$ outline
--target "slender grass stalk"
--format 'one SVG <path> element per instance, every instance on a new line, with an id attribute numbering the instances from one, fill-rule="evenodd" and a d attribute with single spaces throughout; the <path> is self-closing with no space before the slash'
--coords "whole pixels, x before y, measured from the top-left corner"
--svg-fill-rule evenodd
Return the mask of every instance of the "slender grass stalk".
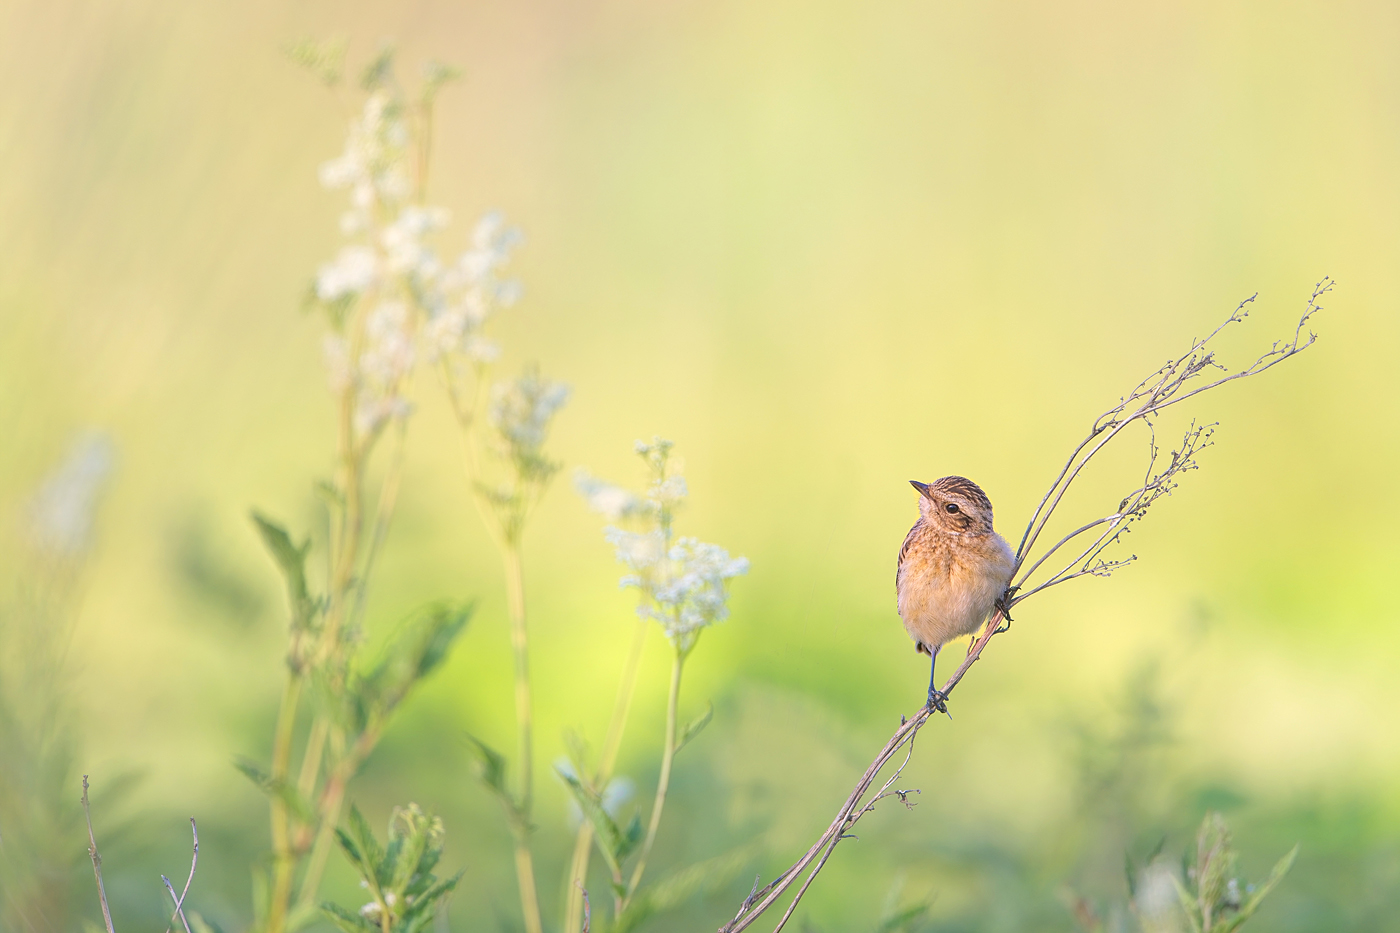
<path id="1" fill-rule="evenodd" d="M 307 740 L 297 785 L 298 792 L 304 799 L 310 799 L 314 792 L 320 773 L 320 765 L 327 739 L 330 724 L 326 715 L 317 715 L 312 724 Z"/>
<path id="2" fill-rule="evenodd" d="M 319 807 L 320 823 L 307 863 L 307 870 L 300 888 L 298 900 L 298 907 L 309 906 L 315 902 L 319 886 L 334 840 L 334 831 L 339 822 L 339 816 L 348 782 L 359 762 L 346 761 L 328 776 Z"/>
<path id="3" fill-rule="evenodd" d="M 518 803 L 524 815 L 528 818 L 533 804 L 532 743 L 532 714 L 528 654 L 528 642 L 524 598 L 523 571 L 518 541 L 509 541 L 503 555 L 506 574 L 508 608 L 511 625 L 511 641 L 514 658 L 515 696 L 518 729 L 519 773 Z"/>
<path id="4" fill-rule="evenodd" d="M 266 927 L 270 931 L 280 930 L 285 919 L 286 907 L 290 900 L 296 865 L 291 846 L 291 819 L 286 801 L 275 794 L 271 799 L 271 829 L 274 857 L 273 885 Z M 300 671 L 289 668 L 282 696 L 274 735 L 271 774 L 273 780 L 285 780 L 288 771 L 294 730 L 301 692 L 303 675 Z"/>
<path id="5" fill-rule="evenodd" d="M 639 667 L 648 629 L 647 620 L 639 617 L 636 624 L 633 641 L 602 753 L 597 779 L 601 787 L 611 779 L 633 699 Z"/>
<path id="6" fill-rule="evenodd" d="M 511 625 L 511 639 L 514 658 L 515 692 L 518 738 L 518 762 L 517 819 L 512 821 L 515 835 L 515 859 L 526 933 L 542 933 L 542 924 L 530 845 L 531 819 L 533 804 L 533 779 L 532 714 L 523 570 L 518 536 L 505 537 L 503 559 L 506 576 L 508 609 Z"/>
<path id="7" fill-rule="evenodd" d="M 678 701 L 683 667 L 687 652 L 679 647 L 675 650 L 668 701 L 665 740 L 657 790 L 646 836 L 622 905 L 624 909 L 639 887 L 649 854 L 653 846 L 658 830 L 667 794 L 676 747 Z"/>
<path id="8" fill-rule="evenodd" d="M 629 715 L 648 627 L 647 619 L 638 618 L 633 640 L 604 744 L 600 761 L 593 783 L 601 792 L 611 779 Z M 586 881 L 594 835 L 591 823 L 584 819 L 578 830 L 566 885 L 565 933 L 579 933 L 586 924 L 584 920 L 586 893 Z"/>

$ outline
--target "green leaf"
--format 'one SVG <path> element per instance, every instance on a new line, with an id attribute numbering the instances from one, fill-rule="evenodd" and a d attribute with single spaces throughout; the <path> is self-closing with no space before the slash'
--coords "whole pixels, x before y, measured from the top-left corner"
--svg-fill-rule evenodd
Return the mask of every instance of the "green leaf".
<path id="1" fill-rule="evenodd" d="M 454 890 L 464 871 L 460 871 L 451 878 L 438 880 L 430 887 L 415 898 L 414 902 L 405 909 L 402 918 L 406 922 L 415 920 L 419 918 L 431 919 L 437 908 L 439 902 Z"/>
<path id="2" fill-rule="evenodd" d="M 634 852 L 640 844 L 644 835 L 639 812 L 634 814 L 622 836 L 623 844 L 619 851 L 619 860 L 624 859 Z"/>
<path id="3" fill-rule="evenodd" d="M 1244 902 L 1236 914 L 1215 928 L 1225 933 L 1230 933 L 1241 925 L 1256 912 L 1264 899 L 1291 869 L 1299 852 L 1299 844 L 1296 845 L 1274 866 L 1267 880 L 1259 884 Z"/>
<path id="4" fill-rule="evenodd" d="M 1195 898 L 1174 872 L 1170 876 L 1176 889 L 1179 902 L 1190 926 L 1192 933 L 1203 933 L 1200 920 L 1201 911 Z"/>
<path id="5" fill-rule="evenodd" d="M 367 91 L 374 91 L 386 85 L 392 78 L 394 55 L 394 49 L 386 43 L 371 61 L 364 68 L 361 75 L 361 87 Z"/>
<path id="6" fill-rule="evenodd" d="M 314 490 L 328 505 L 343 508 L 345 504 L 345 499 L 339 488 L 329 481 L 323 479 L 316 481 L 313 485 Z"/>
<path id="7" fill-rule="evenodd" d="M 1166 844 L 1167 838 L 1163 836 L 1145 858 L 1141 865 L 1134 860 L 1130 852 L 1125 849 L 1124 860 L 1124 867 L 1128 890 L 1130 899 L 1136 896 L 1136 886 L 1140 876 L 1145 867 L 1150 865 L 1159 858 Z"/>
<path id="8" fill-rule="evenodd" d="M 478 781 L 513 805 L 506 783 L 506 763 L 504 757 L 468 732 L 464 737 L 477 755 L 473 765 L 473 772 Z"/>
<path id="9" fill-rule="evenodd" d="M 1197 857 L 1194 877 L 1203 926 L 1214 930 L 1214 921 L 1224 900 L 1229 878 L 1233 876 L 1236 857 L 1232 845 L 1231 834 L 1220 812 L 1212 811 L 1205 816 L 1197 835 Z"/>
<path id="10" fill-rule="evenodd" d="M 346 933 L 379 933 L 379 928 L 357 913 L 353 913 L 331 902 L 322 902 L 321 907 L 322 913 L 340 929 Z"/>
<path id="11" fill-rule="evenodd" d="M 674 753 L 678 753 L 683 748 L 707 726 L 713 717 L 713 705 L 707 702 L 707 709 L 703 714 L 684 726 L 676 742 Z"/>
<path id="12" fill-rule="evenodd" d="M 358 863 L 368 870 L 365 874 L 372 887 L 382 886 L 386 879 L 382 873 L 385 857 L 385 853 L 376 839 L 368 823 L 356 806 L 352 804 L 349 815 L 347 834 L 361 854 Z"/>
<path id="13" fill-rule="evenodd" d="M 251 516 L 266 547 L 276 563 L 285 580 L 291 613 L 291 626 L 295 632 L 310 628 L 316 605 L 309 592 L 305 571 L 305 561 L 311 545 L 309 539 L 296 546 L 285 529 L 254 511 Z"/>
<path id="14" fill-rule="evenodd" d="M 316 817 L 314 810 L 300 793 L 295 786 L 285 780 L 275 779 L 252 760 L 241 757 L 235 760 L 235 767 L 246 776 L 268 796 L 283 803 L 299 822 L 310 825 L 315 823 Z"/>
<path id="15" fill-rule="evenodd" d="M 441 848 L 429 848 L 419 859 L 417 873 L 405 888 L 403 893 L 416 897 L 420 895 L 431 884 L 433 877 L 432 870 L 437 864 L 441 856 Z"/>
<path id="16" fill-rule="evenodd" d="M 442 664 L 454 642 L 464 629 L 474 608 L 469 604 L 445 601 L 422 607 L 404 620 L 385 645 L 376 661 L 366 670 L 356 676 L 351 695 L 352 717 L 357 728 L 361 730 L 392 712 L 418 683 Z"/>
<path id="17" fill-rule="evenodd" d="M 339 846 L 360 874 L 365 875 L 373 875 L 374 866 L 366 862 L 366 858 L 354 838 L 342 828 L 337 827 L 334 831 Z"/>
<path id="18" fill-rule="evenodd" d="M 556 772 L 569 788 L 585 817 L 593 827 L 598 847 L 613 875 L 620 873 L 622 863 L 635 847 L 640 836 L 640 818 L 634 818 L 636 832 L 630 825 L 628 832 L 624 833 L 602 805 L 599 795 L 585 786 L 576 776 L 556 767 Z"/>

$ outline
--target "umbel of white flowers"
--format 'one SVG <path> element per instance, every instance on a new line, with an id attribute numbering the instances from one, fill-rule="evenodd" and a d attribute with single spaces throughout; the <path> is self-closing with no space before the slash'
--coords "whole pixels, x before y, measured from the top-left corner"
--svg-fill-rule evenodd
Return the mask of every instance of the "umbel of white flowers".
<path id="1" fill-rule="evenodd" d="M 321 166 L 320 179 L 327 188 L 349 190 L 350 205 L 340 219 L 340 231 L 350 239 L 333 260 L 321 266 L 314 282 L 314 299 L 328 310 L 335 330 L 325 338 L 325 356 L 332 388 L 338 392 L 354 386 L 357 430 L 372 433 L 391 418 L 405 418 L 412 410 L 403 396 L 408 377 L 418 362 L 446 362 L 450 367 L 477 366 L 494 361 L 500 351 L 482 332 L 492 314 L 516 302 L 520 286 L 499 274 L 522 237 L 496 213 L 488 213 L 475 226 L 470 247 L 454 263 L 443 262 L 425 239 L 450 223 L 447 209 L 415 203 L 412 129 L 401 92 L 387 80 L 370 92 L 360 113 L 351 121 L 343 154 Z M 352 308 L 367 301 L 360 334 L 345 326 Z"/>
<path id="2" fill-rule="evenodd" d="M 49 473 L 29 504 L 27 529 L 30 545 L 54 557 L 77 557 L 87 550 L 91 540 L 94 515 L 100 494 L 115 464 L 115 447 L 107 434 L 89 431 L 75 439 L 62 463 Z"/>
<path id="3" fill-rule="evenodd" d="M 677 650 L 688 653 L 704 628 L 727 618 L 728 580 L 748 572 L 749 562 L 745 557 L 731 557 L 725 548 L 690 537 L 672 538 L 673 514 L 688 494 L 685 482 L 670 459 L 671 442 L 657 437 L 649 444 L 638 440 L 635 448 L 649 466 L 652 476 L 646 493 L 639 495 L 605 482 L 580 470 L 575 479 L 577 489 L 592 508 L 613 522 L 629 522 L 639 527 L 635 530 L 609 525 L 604 530 L 605 539 L 614 546 L 618 560 L 628 568 L 619 585 L 635 588 L 641 593 L 638 615 L 658 621 Z"/>

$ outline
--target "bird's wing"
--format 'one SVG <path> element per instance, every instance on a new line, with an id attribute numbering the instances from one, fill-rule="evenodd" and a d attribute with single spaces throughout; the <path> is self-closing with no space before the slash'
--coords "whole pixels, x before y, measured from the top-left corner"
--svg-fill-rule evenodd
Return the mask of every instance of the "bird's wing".
<path id="1" fill-rule="evenodd" d="M 911 528 L 906 537 L 901 547 L 898 557 L 896 575 L 896 587 L 897 591 L 907 555 L 911 548 L 918 532 L 924 523 L 921 517 Z"/>

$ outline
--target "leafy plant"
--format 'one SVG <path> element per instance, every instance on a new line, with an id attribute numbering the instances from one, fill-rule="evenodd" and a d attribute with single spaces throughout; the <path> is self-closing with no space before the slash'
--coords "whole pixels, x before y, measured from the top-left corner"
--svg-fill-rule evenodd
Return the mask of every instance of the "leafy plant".
<path id="1" fill-rule="evenodd" d="M 1229 830 L 1220 812 L 1210 811 L 1205 817 L 1197 833 L 1194 861 L 1189 852 L 1183 857 L 1180 870 L 1161 854 L 1161 843 L 1140 866 L 1131 856 L 1124 860 L 1129 896 L 1128 909 L 1142 933 L 1233 933 L 1245 924 L 1293 865 L 1300 847 L 1296 845 L 1276 863 L 1266 880 L 1258 884 L 1242 884 L 1236 873 L 1237 857 Z M 1069 891 L 1065 903 L 1084 933 L 1100 933 L 1121 928 L 1121 924 L 1109 924 L 1089 899 Z"/>
<path id="2" fill-rule="evenodd" d="M 440 818 L 430 816 L 412 802 L 405 808 L 395 808 L 390 819 L 387 845 L 381 847 L 360 811 L 352 805 L 347 828 L 336 828 L 338 845 L 361 877 L 361 885 L 372 898 L 355 912 L 327 901 L 321 905 L 322 913 L 347 933 L 415 933 L 426 928 L 445 905 L 462 873 L 441 880 L 432 872 L 441 857 L 445 832 Z"/>
<path id="3" fill-rule="evenodd" d="M 1296 859 L 1299 849 L 1297 844 L 1276 863 L 1266 881 L 1242 886 L 1236 874 L 1236 855 L 1229 830 L 1220 813 L 1212 811 L 1205 818 L 1197 834 L 1195 863 L 1186 868 L 1186 883 L 1172 875 L 1180 902 L 1193 933 L 1233 933 L 1255 913 L 1264 899 L 1288 872 Z"/>

